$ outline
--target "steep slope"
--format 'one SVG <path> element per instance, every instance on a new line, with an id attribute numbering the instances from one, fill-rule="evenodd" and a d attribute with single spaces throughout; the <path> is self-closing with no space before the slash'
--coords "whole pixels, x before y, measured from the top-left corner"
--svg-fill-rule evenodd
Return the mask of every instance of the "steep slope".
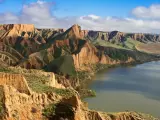
<path id="1" fill-rule="evenodd" d="M 72 27 L 65 31 L 65 32 L 58 35 L 54 37 L 49 41 L 47 42 L 45 46 L 43 46 L 42 50 L 29 57 L 29 60 L 26 60 L 23 64 L 22 62 L 22 66 L 25 64 L 32 64 L 33 59 L 36 58 L 40 58 L 41 62 L 42 61 L 45 61 L 46 64 L 44 64 L 46 65 L 51 62 L 55 59 L 65 55 L 72 55 L 74 60 L 75 66 L 78 67 L 79 67 L 79 64 L 83 64 L 84 63 L 84 59 L 81 60 L 76 60 L 79 59 L 79 54 L 81 51 L 82 53 L 80 56 L 84 57 L 82 58 L 87 57 L 89 58 L 84 58 L 89 61 L 85 61 L 86 63 L 90 62 L 93 63 L 98 62 L 98 58 L 96 54 L 97 54 L 96 48 L 88 41 L 83 38 L 84 31 L 82 31 L 78 25 L 73 25 Z M 47 53 L 48 53 L 50 60 L 44 60 L 44 58 L 48 59 L 48 57 L 46 57 Z M 46 54 L 41 54 L 44 53 L 44 50 Z M 77 62 L 79 61 L 83 63 L 81 63 Z M 41 66 L 42 68 L 44 65 Z M 94 58 L 96 59 L 91 59 Z"/>
<path id="2" fill-rule="evenodd" d="M 0 26 L 0 50 L 2 55 L 1 56 L 1 60 L 8 65 L 16 65 L 18 64 L 31 54 L 39 51 L 40 48 L 56 35 L 60 33 L 66 31 L 63 29 L 37 29 L 33 26 L 35 25 L 25 24 L 6 24 Z"/>
<path id="3" fill-rule="evenodd" d="M 37 29 L 33 26 L 35 25 L 25 24 L 5 24 L 7 25 L 2 25 L 0 28 L 0 41 L 4 44 L 9 45 L 19 52 L 24 56 L 26 56 L 37 51 L 38 51 L 39 47 L 43 44 L 44 44 L 55 35 L 60 33 L 64 31 L 63 29 L 45 29 L 47 30 L 41 29 Z"/>

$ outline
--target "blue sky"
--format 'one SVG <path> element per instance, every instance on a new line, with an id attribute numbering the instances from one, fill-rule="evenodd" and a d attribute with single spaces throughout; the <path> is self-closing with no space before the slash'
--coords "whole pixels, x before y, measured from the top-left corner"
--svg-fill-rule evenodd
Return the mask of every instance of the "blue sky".
<path id="1" fill-rule="evenodd" d="M 118 30 L 126 32 L 160 32 L 159 24 L 160 27 L 160 0 L 0 0 L 0 23 L 26 23 L 35 24 L 36 27 L 62 27 L 66 28 L 73 24 L 79 24 L 85 29 L 105 30 L 107 31 L 114 30 Z"/>
<path id="2" fill-rule="evenodd" d="M 79 15 L 95 14 L 99 16 L 119 16 L 124 17 L 129 15 L 131 10 L 134 8 L 138 6 L 149 6 L 149 5 L 158 3 L 159 0 L 69 0 L 66 2 L 62 2 L 65 0 L 57 0 L 57 5 L 59 9 L 56 14 L 61 16 L 70 15 L 74 16 Z"/>
<path id="3" fill-rule="evenodd" d="M 54 7 L 53 14 L 60 17 L 69 16 L 79 16 L 91 14 L 96 14 L 96 15 L 105 17 L 106 16 L 112 16 L 125 17 L 130 16 L 130 11 L 134 8 L 138 6 L 145 6 L 147 7 L 151 5 L 152 4 L 160 4 L 160 0 L 46 0 L 44 1 L 51 2 L 55 2 L 56 6 L 52 6 Z M 4 2 L 0 4 L 0 11 L 1 13 L 6 12 L 10 12 L 19 13 L 24 3 L 25 4 L 31 3 L 34 2 L 38 1 L 36 0 L 3 0 Z M 56 12 L 55 10 L 56 8 Z"/>

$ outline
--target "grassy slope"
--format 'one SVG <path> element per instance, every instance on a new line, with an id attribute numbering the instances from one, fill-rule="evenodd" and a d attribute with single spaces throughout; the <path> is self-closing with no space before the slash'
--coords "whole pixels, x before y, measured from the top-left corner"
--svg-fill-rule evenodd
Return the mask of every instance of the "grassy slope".
<path id="1" fill-rule="evenodd" d="M 44 93 L 53 92 L 59 95 L 64 96 L 68 96 L 73 95 L 73 92 L 69 89 L 59 89 L 45 85 L 46 84 L 44 84 L 46 80 L 47 82 L 50 78 L 49 76 L 45 76 L 41 73 L 44 71 L 36 70 L 32 70 L 34 69 L 29 70 L 25 69 L 18 67 L 20 68 L 14 68 L 12 67 L 8 68 L 4 68 L 0 67 L 0 72 L 9 73 L 17 74 L 21 74 L 25 76 L 23 77 L 25 77 L 30 88 L 34 91 L 40 93 Z"/>
<path id="2" fill-rule="evenodd" d="M 102 40 L 97 40 L 93 42 L 94 45 L 98 45 L 106 47 L 112 47 L 120 49 L 125 49 L 127 48 L 120 46 L 122 45 L 113 44 L 113 43 Z"/>
<path id="3" fill-rule="evenodd" d="M 131 49 L 135 49 L 136 47 L 137 46 L 142 44 L 142 43 L 136 40 L 130 39 L 132 38 L 127 38 L 127 40 L 123 43 L 125 44 L 127 48 Z"/>
<path id="4" fill-rule="evenodd" d="M 137 47 L 136 46 L 143 44 L 141 42 L 134 40 L 130 38 L 126 38 L 126 40 L 122 43 L 114 43 L 114 44 L 110 42 L 102 40 L 97 40 L 93 41 L 93 44 L 102 46 L 107 47 L 111 47 L 121 49 L 129 50 L 133 50 Z"/>

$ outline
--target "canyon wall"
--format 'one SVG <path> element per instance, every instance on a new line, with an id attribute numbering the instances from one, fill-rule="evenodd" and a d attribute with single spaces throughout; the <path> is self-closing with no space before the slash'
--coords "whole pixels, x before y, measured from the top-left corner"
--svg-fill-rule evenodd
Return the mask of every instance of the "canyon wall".
<path id="1" fill-rule="evenodd" d="M 144 43 L 153 42 L 159 42 L 160 40 L 160 36 L 159 34 L 155 34 L 139 33 L 125 33 L 117 31 L 106 32 L 100 31 L 88 31 L 88 34 L 86 34 L 86 37 L 90 39 L 91 40 L 99 40 L 110 41 L 114 40 L 118 42 L 122 42 L 125 41 L 126 38 L 130 38 L 136 41 L 139 41 Z"/>

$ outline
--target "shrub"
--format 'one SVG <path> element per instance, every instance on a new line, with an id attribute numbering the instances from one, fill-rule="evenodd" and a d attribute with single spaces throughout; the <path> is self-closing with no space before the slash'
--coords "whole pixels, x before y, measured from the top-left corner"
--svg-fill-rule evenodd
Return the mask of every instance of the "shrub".
<path id="1" fill-rule="evenodd" d="M 37 109 L 33 107 L 32 107 L 31 111 L 32 113 L 36 113 L 37 111 Z"/>
<path id="2" fill-rule="evenodd" d="M 4 111 L 4 108 L 2 102 L 0 102 L 0 115 L 1 117 Z"/>
<path id="3" fill-rule="evenodd" d="M 4 110 L 3 98 L 4 96 L 2 90 L 2 86 L 0 86 L 0 118 L 3 116 L 5 111 Z"/>
<path id="4" fill-rule="evenodd" d="M 55 104 L 52 104 L 48 105 L 45 109 L 44 108 L 42 112 L 45 117 L 50 118 L 54 116 L 55 116 L 55 112 L 56 106 Z"/>
<path id="5" fill-rule="evenodd" d="M 55 104 L 51 104 L 49 105 L 45 108 L 44 109 L 42 112 L 43 112 L 43 115 L 51 120 L 57 118 L 72 118 L 74 115 L 74 111 L 72 105 L 64 103 L 57 103 Z"/>

